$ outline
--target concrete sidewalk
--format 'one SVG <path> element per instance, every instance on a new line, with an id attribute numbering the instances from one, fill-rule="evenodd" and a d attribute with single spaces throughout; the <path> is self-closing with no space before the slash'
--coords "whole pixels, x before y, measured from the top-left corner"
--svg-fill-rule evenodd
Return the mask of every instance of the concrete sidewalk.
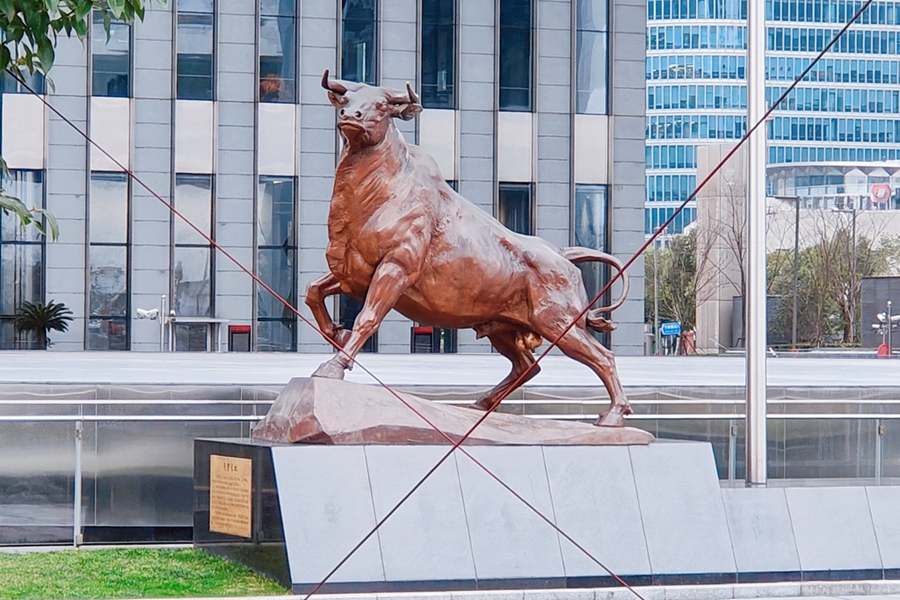
<path id="1" fill-rule="evenodd" d="M 831 582 L 775 583 L 675 586 L 655 586 L 637 587 L 633 589 L 645 600 L 728 600 L 758 598 L 773 600 L 789 600 L 801 597 L 811 600 L 900 600 L 900 581 L 837 581 Z M 611 588 L 577 589 L 513 590 L 488 590 L 416 593 L 316 594 L 315 598 L 323 600 L 639 600 L 636 595 L 624 587 Z M 295 598 L 302 600 L 303 596 L 273 596 L 234 598 L 229 600 L 270 600 L 274 598 Z M 211 599 L 191 599 L 196 600 L 215 600 Z"/>

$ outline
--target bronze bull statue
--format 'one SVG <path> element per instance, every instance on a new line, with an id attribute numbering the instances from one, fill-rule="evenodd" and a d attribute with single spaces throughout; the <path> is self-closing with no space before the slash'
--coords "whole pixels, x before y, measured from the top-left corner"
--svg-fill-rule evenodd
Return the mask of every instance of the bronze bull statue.
<path id="1" fill-rule="evenodd" d="M 599 315 L 621 306 L 628 292 L 628 279 L 623 271 L 623 295 L 610 306 L 597 309 L 578 319 L 588 300 L 576 262 L 601 261 L 622 272 L 622 263 L 609 254 L 581 247 L 557 248 L 541 238 L 514 233 L 454 191 L 443 179 L 435 161 L 416 146 L 407 144 L 393 122 L 393 118 L 412 119 L 423 109 L 409 84 L 405 92 L 330 79 L 326 69 L 321 82 L 338 113 L 338 126 L 344 142 L 336 174 L 328 222 L 329 243 L 326 254 L 330 272 L 309 285 L 305 300 L 322 331 L 344 350 L 317 368 L 314 377 L 342 378 L 346 368 L 392 308 L 416 322 L 447 328 L 472 328 L 512 362 L 512 373 L 473 405 L 485 411 L 493 408 L 504 396 L 539 372 L 532 352 L 544 339 L 557 340 L 562 352 L 592 369 L 604 383 L 612 401 L 609 409 L 596 424 L 620 426 L 631 410 L 619 379 L 613 354 L 589 334 L 588 327 L 598 331 L 611 331 L 613 324 Z M 342 292 L 365 303 L 349 333 L 331 319 L 323 299 Z"/>

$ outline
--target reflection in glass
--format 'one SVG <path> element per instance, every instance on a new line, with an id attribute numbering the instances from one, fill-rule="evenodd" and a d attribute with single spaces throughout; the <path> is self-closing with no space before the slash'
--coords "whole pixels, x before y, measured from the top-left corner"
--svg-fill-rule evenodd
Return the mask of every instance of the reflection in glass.
<path id="1" fill-rule="evenodd" d="M 422 105 L 426 108 L 456 108 L 454 70 L 456 33 L 455 0 L 422 0 Z"/>
<path id="2" fill-rule="evenodd" d="M 2 87 L 2 93 L 31 93 L 20 80 L 5 72 L 0 78 L 0 87 Z M 22 81 L 35 92 L 39 94 L 44 94 L 44 76 L 38 72 L 30 73 L 26 70 L 18 72 Z"/>
<path id="3" fill-rule="evenodd" d="M 93 318 L 88 321 L 87 330 L 87 349 L 92 350 L 128 350 L 128 327 L 126 318 Z"/>
<path id="4" fill-rule="evenodd" d="M 31 244 L 9 243 L 3 242 L 0 246 L 0 314 L 7 316 L 14 315 L 17 308 L 25 301 L 36 303 L 44 302 L 43 245 L 38 243 Z"/>
<path id="5" fill-rule="evenodd" d="M 294 231 L 294 179 L 289 177 L 279 177 L 261 176 L 260 181 L 258 199 L 258 243 L 259 247 L 270 246 L 295 246 Z"/>
<path id="6" fill-rule="evenodd" d="M 175 209 L 207 235 L 211 234 L 212 204 L 212 175 L 199 175 L 177 174 L 175 185 Z M 208 245 L 209 242 L 200 235 L 182 219 L 175 215 L 175 244 L 193 244 Z"/>
<path id="7" fill-rule="evenodd" d="M 259 75 L 259 101 L 264 102 L 291 103 L 295 101 L 296 77 L 295 73 L 296 53 L 296 24 L 294 0 L 262 0 L 260 7 L 259 58 L 260 62 Z"/>
<path id="8" fill-rule="evenodd" d="M 176 246 L 173 252 L 173 285 L 174 295 L 172 308 L 178 316 L 211 317 L 211 274 L 210 247 L 182 247 Z"/>
<path id="9" fill-rule="evenodd" d="M 91 243 L 126 243 L 128 238 L 128 185 L 125 173 L 91 172 L 89 224 L 89 239 Z"/>
<path id="10" fill-rule="evenodd" d="M 260 319 L 257 324 L 257 350 L 262 351 L 293 351 L 297 348 L 295 342 L 296 338 L 294 333 L 295 325 L 295 321 L 272 320 Z"/>
<path id="11" fill-rule="evenodd" d="M 608 9 L 606 0 L 578 0 L 577 9 L 576 54 L 576 112 L 582 114 L 608 114 Z"/>
<path id="12" fill-rule="evenodd" d="M 208 344 L 209 326 L 205 324 L 175 324 L 175 347 L 176 351 L 208 351 Z"/>
<path id="13" fill-rule="evenodd" d="M 0 212 L 0 349 L 28 348 L 33 334 L 17 333 L 13 321 L 16 309 L 24 302 L 44 303 L 44 239 L 33 226 L 22 227 L 17 216 Z M 3 183 L 7 193 L 19 199 L 29 208 L 40 208 L 44 207 L 42 171 L 11 170 Z"/>
<path id="14" fill-rule="evenodd" d="M 260 176 L 257 203 L 257 271 L 261 279 L 292 306 L 296 306 L 296 268 L 297 246 L 294 222 L 295 203 L 294 199 L 295 179 L 287 177 Z M 296 317 L 292 311 L 261 286 L 257 286 L 257 349 L 292 351 L 297 347 L 294 335 Z"/>
<path id="15" fill-rule="evenodd" d="M 130 26 L 124 23 L 113 21 L 110 25 L 108 37 L 104 27 L 102 13 L 96 10 L 93 14 L 91 36 L 92 66 L 92 94 L 96 96 L 129 97 L 130 51 Z"/>
<path id="16" fill-rule="evenodd" d="M 531 111 L 532 102 L 532 0 L 500 0 L 500 44 L 499 77 L 500 87 L 499 104 L 500 110 L 523 111 Z"/>
<path id="17" fill-rule="evenodd" d="M 175 246 L 173 253 L 172 287 L 173 297 L 172 308 L 177 316 L 204 317 L 214 316 L 213 255 L 210 243 L 178 216 L 173 214 Z M 175 209 L 208 236 L 212 234 L 212 190 L 213 184 L 211 175 L 177 174 L 175 188 Z M 193 334 L 176 331 L 176 347 L 183 341 Z"/>
<path id="18" fill-rule="evenodd" d="M 532 219 L 531 184 L 500 183 L 499 187 L 498 208 L 498 220 L 507 228 L 517 233 L 528 235 L 534 235 Z"/>
<path id="19" fill-rule="evenodd" d="M 376 0 L 342 0 L 342 37 L 341 78 L 351 81 L 362 82 L 375 85 L 376 80 L 375 52 L 376 48 Z"/>
<path id="20" fill-rule="evenodd" d="M 89 303 L 91 316 L 124 316 L 128 315 L 127 306 L 127 246 L 92 246 L 90 250 L 89 277 L 90 294 Z"/>
<path id="21" fill-rule="evenodd" d="M 176 86 L 178 99 L 213 100 L 213 50 L 214 22 L 211 2 L 206 6 L 195 6 L 202 2 L 178 2 L 177 27 L 177 71 Z"/>
<path id="22" fill-rule="evenodd" d="M 257 267 L 260 278 L 280 296 L 293 305 L 296 299 L 294 275 L 296 250 L 285 246 L 284 248 L 259 248 L 257 256 Z M 272 317 L 290 320 L 294 318 L 292 311 L 261 286 L 258 292 L 258 317 Z"/>
<path id="23" fill-rule="evenodd" d="M 575 193 L 573 239 L 574 245 L 602 251 L 609 252 L 608 243 L 609 211 L 606 185 L 588 185 L 576 184 Z M 609 265 L 597 262 L 578 264 L 588 298 L 592 300 L 609 278 Z M 608 343 L 608 334 L 593 334 L 604 343 Z M 601 303 L 609 300 L 609 292 L 601 299 Z"/>

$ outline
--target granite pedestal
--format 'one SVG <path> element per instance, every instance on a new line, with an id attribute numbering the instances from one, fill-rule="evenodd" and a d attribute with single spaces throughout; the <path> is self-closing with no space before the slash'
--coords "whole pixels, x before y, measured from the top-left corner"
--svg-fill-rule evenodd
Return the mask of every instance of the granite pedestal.
<path id="1" fill-rule="evenodd" d="M 476 446 L 465 449 L 616 574 L 635 585 L 897 578 L 900 574 L 900 515 L 900 488 L 798 488 L 720 489 L 709 443 L 659 441 L 647 446 Z M 277 578 L 299 594 L 312 590 L 447 451 L 449 446 L 276 445 L 233 440 L 197 440 L 195 444 L 195 546 L 236 559 Z M 513 588 L 581 588 L 617 585 L 609 574 L 548 525 L 462 453 L 456 451 L 432 476 L 323 586 L 325 592 L 389 592 Z M 211 454 L 253 459 L 253 524 L 250 538 L 209 532 L 209 463 Z"/>

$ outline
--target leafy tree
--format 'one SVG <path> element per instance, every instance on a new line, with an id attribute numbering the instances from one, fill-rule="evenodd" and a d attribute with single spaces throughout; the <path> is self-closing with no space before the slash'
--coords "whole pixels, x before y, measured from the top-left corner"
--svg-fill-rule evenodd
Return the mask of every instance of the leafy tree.
<path id="1" fill-rule="evenodd" d="M 76 36 L 83 40 L 88 34 L 92 11 L 97 11 L 102 14 L 104 26 L 108 34 L 112 19 L 132 23 L 136 18 L 143 20 L 145 0 L 0 0 L 0 76 L 8 76 L 23 80 L 23 74 L 39 72 L 47 77 L 54 61 L 56 41 L 59 35 Z M 18 216 L 23 226 L 33 223 L 43 235 L 49 233 L 54 241 L 58 236 L 58 227 L 52 215 L 36 207 L 28 208 L 20 201 L 7 193 L 0 186 L 0 209 L 5 213 L 12 212 Z M 0 170 L 5 178 L 7 172 L 5 163 L 0 157 Z M 48 83 L 52 86 L 52 80 L 47 78 Z"/>
<path id="2" fill-rule="evenodd" d="M 46 305 L 41 303 L 33 303 L 25 301 L 17 308 L 14 320 L 16 327 L 19 331 L 33 332 L 36 337 L 38 349 L 46 349 L 49 343 L 48 332 L 52 330 L 66 332 L 68 328 L 68 322 L 72 321 L 72 311 L 63 303 L 56 303 L 51 300 Z"/>
<path id="3" fill-rule="evenodd" d="M 697 237 L 696 230 L 692 229 L 690 233 L 673 236 L 667 247 L 657 250 L 656 256 L 659 262 L 658 270 L 654 278 L 654 253 L 652 247 L 647 249 L 644 256 L 645 272 L 645 304 L 648 321 L 652 321 L 654 313 L 654 296 L 658 297 L 660 319 L 681 322 L 683 333 L 692 330 L 696 322 L 696 294 L 697 290 L 696 267 L 696 247 Z M 654 284 L 658 284 L 658 292 L 654 294 Z"/>

